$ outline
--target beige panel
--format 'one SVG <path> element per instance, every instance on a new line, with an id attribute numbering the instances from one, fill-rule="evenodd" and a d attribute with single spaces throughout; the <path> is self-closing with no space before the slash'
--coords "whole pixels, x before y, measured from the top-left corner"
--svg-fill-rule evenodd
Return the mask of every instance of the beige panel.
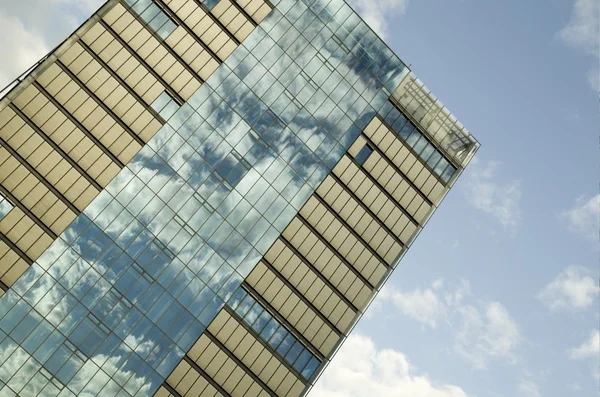
<path id="1" fill-rule="evenodd" d="M 2 241 L 0 241 L 0 278 L 2 282 L 10 287 L 22 274 L 29 266 L 18 254 Z"/>
<path id="2" fill-rule="evenodd" d="M 67 119 L 65 115 L 34 86 L 30 86 L 14 100 L 14 104 L 21 109 L 26 116 L 35 123 L 38 128 L 93 179 L 102 186 L 106 186 L 114 174 L 109 171 L 115 163 L 79 129 Z M 9 129 L 0 127 L 0 133 L 3 139 L 24 145 L 18 148 L 11 143 L 16 150 L 34 166 L 38 165 L 42 160 L 55 152 L 54 148 L 35 132 L 24 126 L 25 121 L 18 117 L 13 110 L 7 107 L 1 111 L 7 118 L 11 118 L 8 124 L 13 126 Z M 39 98 L 41 107 L 30 105 Z M 23 123 L 21 130 L 17 131 L 13 128 L 18 124 Z M 30 138 L 26 140 L 26 134 L 22 131 L 25 129 Z M 26 102 L 29 97 L 34 99 L 30 102 Z"/>
<path id="3" fill-rule="evenodd" d="M 185 100 L 189 99 L 201 84 L 164 46 L 164 45 L 121 4 L 117 4 L 113 9 L 106 14 L 103 18 L 114 30 L 146 63 L 150 67 Z M 183 84 L 184 81 L 188 83 Z"/>
<path id="4" fill-rule="evenodd" d="M 237 40 L 241 42 L 251 33 L 254 28 L 254 24 L 250 21 L 247 18 L 234 4 L 231 0 L 221 0 L 211 11 L 211 12 L 228 31 L 235 36 Z M 256 13 L 257 18 L 260 13 Z"/>
<path id="5" fill-rule="evenodd" d="M 336 181 L 331 176 L 327 177 L 316 191 L 328 205 L 359 235 L 382 257 L 390 264 L 394 262 L 398 254 L 402 250 L 402 246 L 386 228 L 373 217 L 370 212 L 363 207 L 364 202 L 371 204 L 377 198 L 378 190 L 373 189 L 374 185 L 369 186 L 363 175 L 363 179 L 357 178 L 361 184 L 358 189 L 357 196 L 364 197 L 362 205 Z M 403 241 L 408 241 L 416 231 L 416 225 L 396 207 L 395 209 L 396 215 L 386 218 L 388 228 Z M 300 211 L 307 219 L 310 213 Z M 319 211 L 321 207 L 317 206 L 313 211 Z M 349 160 L 346 156 L 342 159 Z"/>
<path id="6" fill-rule="evenodd" d="M 15 207 L 0 221 L 0 231 L 22 251 L 33 260 L 37 259 L 52 242 L 53 238 L 48 235 L 31 219 L 24 214 L 20 209 Z"/>
<path id="7" fill-rule="evenodd" d="M 208 330 L 231 352 L 248 368 L 272 390 L 281 396 L 287 396 L 294 397 L 299 396 L 304 387 L 304 383 L 261 343 L 249 332 L 233 317 L 225 310 L 221 310 L 217 316 L 209 326 Z M 215 360 L 219 359 L 219 354 L 216 354 Z"/>
<path id="8" fill-rule="evenodd" d="M 422 225 L 432 210 L 432 205 L 399 173 L 376 151 L 370 155 L 367 167 L 363 168 L 353 162 L 346 156 L 335 166 L 334 172 L 346 186 L 362 200 L 389 228 L 393 229 L 394 223 L 405 215 L 395 206 L 407 203 L 402 208 Z M 394 200 L 390 200 L 372 180 L 368 178 L 367 174 L 377 181 Z M 390 221 L 389 217 L 393 217 Z"/>
<path id="9" fill-rule="evenodd" d="M 345 332 L 356 314 L 355 309 L 350 306 L 282 241 L 278 239 L 265 255 L 265 257 L 281 275 L 285 278 L 301 293 L 330 321 L 341 331 Z M 335 286 L 338 291 L 358 308 L 362 308 L 363 304 L 372 290 L 366 285 L 335 256 L 329 252 L 321 241 L 309 248 L 305 246 L 298 249 L 310 249 L 310 258 L 314 264 L 315 268 L 321 269 L 323 276 Z M 275 285 L 269 287 L 265 292 L 266 297 L 277 302 L 285 298 L 281 291 L 275 291 Z M 333 335 L 321 331 L 316 335 L 324 340 L 324 348 L 329 349 L 329 344 Z"/>
<path id="10" fill-rule="evenodd" d="M 99 105 L 64 72 L 56 65 L 52 65 L 37 78 L 38 82 L 79 122 L 124 164 L 128 163 L 131 158 L 141 149 L 140 145 Z M 77 128 L 63 113 L 58 112 L 40 127 L 56 142 L 60 144 L 69 136 L 69 132 Z M 77 111 L 81 107 L 86 106 L 92 104 L 87 115 Z M 146 128 L 150 127 L 148 135 L 156 128 L 149 123 Z M 92 84 L 93 79 L 85 82 L 87 86 Z M 115 169 L 109 165 L 108 169 Z M 69 145 L 69 140 L 64 145 Z"/>
<path id="11" fill-rule="evenodd" d="M 183 397 L 218 397 L 223 395 L 186 361 L 182 360 L 167 379 L 168 384 L 178 393 Z"/>
<path id="12" fill-rule="evenodd" d="M 235 42 L 195 1 L 183 0 L 165 0 L 169 7 L 194 33 L 206 46 L 222 60 L 226 59 L 237 46 Z M 215 59 L 198 43 L 187 34 L 182 27 L 180 27 L 166 40 L 177 52 L 205 81 L 218 66 L 219 61 Z M 249 27 L 239 28 L 235 32 L 229 31 L 240 41 L 252 31 L 253 25 Z"/>
<path id="13" fill-rule="evenodd" d="M 154 396 L 157 397 L 175 397 L 165 388 L 161 386 Z"/>
<path id="14" fill-rule="evenodd" d="M 20 202 L 57 235 L 61 233 L 71 221 L 75 218 L 76 214 L 25 167 L 4 148 L 0 148 L 0 183 Z M 58 191 L 76 199 L 81 195 L 79 187 L 71 185 L 67 188 L 73 178 L 68 171 L 73 169 L 68 165 L 60 168 L 64 175 L 60 178 L 49 177 L 48 181 L 54 182 Z M 47 175 L 51 176 L 57 165 L 65 164 L 66 160 L 56 154 L 50 156 L 36 166 L 42 176 Z M 84 186 L 89 186 L 88 182 L 77 173 L 78 180 L 84 180 Z M 11 239 L 15 244 L 17 240 Z M 94 192 L 98 192 L 92 188 Z"/>
<path id="15" fill-rule="evenodd" d="M 313 197 L 301 208 L 301 213 L 309 214 L 307 221 L 315 230 L 326 241 L 373 285 L 377 284 L 385 272 L 386 267 L 372 251 L 357 237 L 321 203 Z M 307 248 L 300 252 L 304 253 L 319 238 L 312 233 L 306 225 L 298 225 L 293 221 L 284 232 L 284 236 L 296 247 L 302 244 L 307 244 Z M 388 257 L 397 257 L 391 249 Z M 294 234 L 293 238 L 287 237 Z"/>
<path id="16" fill-rule="evenodd" d="M 98 22 L 82 37 L 83 41 L 124 81 L 150 106 L 165 88 L 145 67 L 123 46 L 106 30 L 102 24 Z"/>
<path id="17" fill-rule="evenodd" d="M 311 308 L 291 289 L 287 286 L 263 263 L 259 262 L 246 280 L 260 295 L 300 333 L 325 356 L 331 352 L 339 335 Z M 309 301 L 315 300 L 320 296 L 319 302 L 334 295 L 330 289 L 312 272 L 308 273 L 301 278 L 300 285 L 305 288 L 306 294 L 310 297 Z M 348 326 L 342 320 L 341 316 L 334 316 L 330 313 L 340 328 L 344 329 Z M 319 295 L 324 288 L 325 292 L 321 296 Z"/>
<path id="18" fill-rule="evenodd" d="M 234 386 L 226 380 L 222 385 L 223 389 L 233 397 L 269 397 L 269 394 L 242 368 L 233 360 L 229 357 L 214 343 L 204 333 L 190 350 L 188 356 L 203 370 L 214 379 L 222 368 L 228 369 L 230 376 L 240 377 L 239 382 Z"/>
<path id="19" fill-rule="evenodd" d="M 388 136 L 395 135 L 381 121 L 379 118 L 375 117 L 364 130 L 365 135 L 370 138 L 385 155 L 416 185 L 429 200 L 435 204 L 439 203 L 447 189 L 437 177 L 426 168 L 423 164 L 399 138 L 393 137 L 392 144 L 387 146 L 380 143 Z M 365 163 L 365 168 L 373 166 L 371 157 Z"/>
<path id="20" fill-rule="evenodd" d="M 372 290 L 347 266 L 347 262 L 372 285 L 376 285 L 385 273 L 387 267 L 363 245 L 357 239 L 355 244 L 342 252 L 334 246 L 325 245 L 328 240 L 324 236 L 318 235 L 314 232 L 298 218 L 296 217 L 284 231 L 283 235 L 290 244 L 344 295 L 356 307 L 360 309 Z M 292 256 L 292 252 L 288 247 L 284 247 L 283 254 Z"/>
<path id="21" fill-rule="evenodd" d="M 263 0 L 235 0 L 238 5 L 242 7 L 247 14 L 251 16 L 254 21 L 258 24 L 268 15 L 271 10 L 271 6 Z"/>
<path id="22" fill-rule="evenodd" d="M 60 58 L 63 63 L 72 72 L 119 118 L 146 143 L 157 131 L 161 124 L 150 123 L 155 117 L 148 118 L 148 114 L 153 115 L 146 108 L 146 104 L 140 104 L 134 96 L 107 70 L 96 60 L 78 43 L 74 43 Z M 105 50 L 104 57 L 109 58 L 119 51 L 120 44 L 113 40 L 114 45 L 109 45 Z M 140 125 L 136 123 L 139 117 L 146 121 L 146 125 Z M 73 103 L 73 108 L 80 107 L 80 102 Z M 82 115 L 82 117 L 87 117 L 89 113 Z"/>

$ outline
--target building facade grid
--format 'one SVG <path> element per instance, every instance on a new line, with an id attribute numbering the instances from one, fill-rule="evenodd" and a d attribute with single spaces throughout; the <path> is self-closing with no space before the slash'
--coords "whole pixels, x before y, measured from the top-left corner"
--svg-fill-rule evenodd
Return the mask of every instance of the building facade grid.
<path id="1" fill-rule="evenodd" d="M 0 229 L 6 247 L 2 267 L 24 262 L 28 265 L 0 298 L 0 395 L 57 396 L 86 395 L 117 396 L 185 395 L 193 390 L 199 395 L 301 395 L 307 391 L 479 146 L 463 129 L 452 142 L 436 143 L 436 130 L 424 128 L 422 113 L 406 113 L 410 102 L 397 91 L 411 74 L 408 69 L 343 0 L 210 0 L 125 0 L 108 2 L 97 17 L 85 24 L 81 36 L 19 88 L 0 112 L 3 143 L 2 187 L 12 192 L 12 200 L 2 199 Z M 54 165 L 32 164 L 30 146 L 17 146 L 26 129 L 48 137 L 44 150 L 57 155 Z M 29 204 L 19 188 L 35 181 L 54 206 L 49 213 Z M 45 242 L 36 251 L 20 241 L 25 239 Z M 63 137 L 79 136 L 78 147 Z M 49 214 L 68 214 L 51 223 Z"/>

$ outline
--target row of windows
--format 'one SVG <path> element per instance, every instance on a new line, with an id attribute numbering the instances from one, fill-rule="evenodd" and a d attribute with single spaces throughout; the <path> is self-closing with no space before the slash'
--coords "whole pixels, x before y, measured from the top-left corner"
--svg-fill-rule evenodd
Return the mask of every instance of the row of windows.
<path id="1" fill-rule="evenodd" d="M 106 14 L 103 18 L 123 40 L 151 68 L 168 84 L 186 100 L 199 88 L 200 82 L 179 62 L 175 56 L 168 51 L 167 44 L 158 40 L 121 5 L 117 4 L 110 12 Z M 211 73 L 218 65 L 211 65 L 207 72 Z"/>
<path id="2" fill-rule="evenodd" d="M 296 217 L 284 233 L 285 238 L 306 258 L 316 258 L 309 261 L 326 276 L 333 273 L 336 277 L 328 277 L 336 288 L 346 296 L 352 302 L 357 301 L 362 302 L 370 292 L 369 287 L 355 274 L 339 261 L 337 254 L 341 255 L 355 270 L 373 285 L 377 284 L 372 282 L 380 279 L 385 274 L 386 268 L 368 249 L 344 228 L 340 224 L 314 233 L 310 228 Z M 315 254 L 323 250 L 324 259 L 332 255 L 326 265 L 322 265 L 317 255 L 311 256 L 312 249 L 316 249 Z M 332 249 L 320 241 L 321 238 L 330 244 Z M 356 308 L 361 306 L 355 303 Z M 320 266 L 325 266 L 321 271 Z M 339 238 L 336 236 L 339 231 Z"/>
<path id="3" fill-rule="evenodd" d="M 146 108 L 145 104 L 138 102 L 136 98 L 94 58 L 79 44 L 75 44 L 59 58 L 86 86 L 96 96 L 121 120 L 146 142 L 150 139 L 161 125 Z M 69 92 L 68 77 L 63 75 L 50 83 L 48 90 L 58 98 L 62 96 L 68 96 L 75 93 Z M 68 101 L 65 106 L 72 114 L 76 114 L 79 109 L 81 103 L 74 103 L 72 109 Z M 85 93 L 80 93 L 81 97 L 87 97 Z M 72 86 L 75 91 L 78 86 Z"/>
<path id="4" fill-rule="evenodd" d="M 221 60 L 226 59 L 237 46 L 235 40 L 202 8 L 198 6 L 195 2 L 176 0 L 165 1 L 173 11 L 193 32 L 201 41 L 207 47 Z M 166 42 L 173 43 L 172 48 L 177 49 L 178 45 L 176 40 L 179 31 L 179 36 L 187 36 L 186 41 L 193 41 L 192 37 L 183 33 L 183 29 L 179 28 Z M 245 38 L 254 27 L 245 25 L 243 27 L 237 26 L 228 32 L 240 34 Z M 184 58 L 190 55 L 184 53 L 186 45 L 182 45 L 178 52 Z M 206 56 L 211 59 L 211 63 L 217 64 L 218 59 L 212 59 L 207 51 Z"/>
<path id="5" fill-rule="evenodd" d="M 342 332 L 346 330 L 355 314 L 354 310 L 350 305 L 360 306 L 362 300 L 368 296 L 370 289 L 359 280 L 357 282 L 357 276 L 332 252 L 319 239 L 310 249 L 307 261 L 311 260 L 315 270 L 313 270 L 296 255 L 293 250 L 279 239 L 264 256 L 280 274 L 281 274 L 321 312 L 324 316 Z M 308 248 L 310 239 L 303 241 L 299 250 Z M 332 287 L 320 278 L 319 274 L 332 285 Z M 274 279 L 271 287 L 277 287 L 273 283 L 278 284 L 278 280 Z M 328 346 L 330 340 L 326 340 L 324 345 Z M 343 298 L 348 299 L 351 303 L 346 302 Z"/>
<path id="6" fill-rule="evenodd" d="M 123 45 L 100 23 L 96 23 L 83 35 L 82 39 L 91 50 L 101 59 L 144 100 L 147 104 L 152 102 L 164 88 L 161 82 L 157 80 L 153 74 L 132 54 L 130 49 Z"/>
<path id="7" fill-rule="evenodd" d="M 217 316 L 208 329 L 215 339 L 221 343 L 222 347 L 210 343 L 200 358 L 204 366 L 209 361 L 211 365 L 222 362 L 234 357 L 242 363 L 237 366 L 245 366 L 244 372 L 255 375 L 256 386 L 261 385 L 260 395 L 272 395 L 273 392 L 280 396 L 287 396 L 291 397 L 298 396 L 304 387 L 304 379 L 283 362 L 261 341 L 244 325 L 239 317 L 224 310 Z M 214 379 L 224 386 L 228 383 L 223 381 L 231 370 L 231 366 L 227 368 L 221 367 L 217 373 L 207 371 Z M 200 348 L 207 345 L 200 342 L 206 337 L 202 336 L 199 342 Z M 190 352 L 190 356 L 194 354 L 195 345 Z M 243 392 L 240 396 L 246 396 Z"/>
<path id="8" fill-rule="evenodd" d="M 125 0 L 126 2 L 136 14 L 140 16 L 142 20 L 146 23 L 148 27 L 154 31 L 160 37 L 164 40 L 174 31 L 177 25 L 153 0 Z"/>
<path id="9" fill-rule="evenodd" d="M 414 124 L 410 121 L 390 102 L 388 106 L 382 110 L 382 114 L 387 122 L 409 147 L 411 147 L 414 151 L 444 183 L 448 183 L 457 170 L 429 140 L 420 131 Z"/>
<path id="10" fill-rule="evenodd" d="M 89 138 L 71 122 L 67 120 L 65 115 L 31 84 L 13 103 L 22 108 L 23 113 L 27 116 L 41 129 L 43 134 L 53 142 L 88 175 L 96 181 L 100 186 L 106 186 L 120 168 Z M 11 113 L 14 117 L 6 128 L 2 128 L 2 136 L 9 144 L 35 167 L 38 162 L 47 157 L 52 156 L 62 157 L 62 153 L 55 151 L 50 144 L 30 127 L 8 107 L 1 112 Z M 60 119 L 64 122 L 58 125 Z M 27 103 L 28 98 L 32 100 Z"/>
<path id="11" fill-rule="evenodd" d="M 182 360 L 167 379 L 167 381 L 181 397 L 223 397 L 221 393 L 213 386 L 199 373 L 189 364 L 184 360 Z M 169 395 L 163 387 L 155 395 L 155 397 L 165 396 L 166 397 Z"/>
<path id="12" fill-rule="evenodd" d="M 272 272 L 264 263 L 260 262 L 246 280 L 249 285 L 266 300 L 269 304 L 315 347 L 325 356 L 330 353 L 339 336 L 319 315 L 317 311 L 308 304 Z M 306 282 L 311 283 L 311 296 L 318 293 L 319 282 L 310 279 L 314 274 L 305 275 Z M 338 318 L 345 305 L 341 304 L 342 310 L 331 310 L 328 314 Z"/>
<path id="13" fill-rule="evenodd" d="M 444 185 L 411 151 L 405 144 L 376 117 L 371 122 L 364 131 L 365 135 L 375 143 L 378 149 L 382 151 L 386 158 L 390 160 L 401 172 L 408 182 L 409 180 L 431 203 L 438 203 L 442 195 L 447 189 Z M 376 162 L 373 159 L 366 162 L 363 166 L 365 169 L 377 178 L 387 161 L 382 158 Z M 390 174 L 397 173 L 397 171 L 389 170 Z M 376 158 L 377 153 L 373 154 Z M 379 164 L 383 165 L 378 167 Z"/>
<path id="14" fill-rule="evenodd" d="M 418 189 L 413 187 L 377 150 L 373 155 L 373 158 L 361 168 L 351 161 L 344 159 L 337 165 L 334 171 L 344 183 L 348 184 L 355 180 L 355 175 L 360 175 L 363 180 L 360 186 L 364 185 L 368 192 L 375 183 L 368 178 L 365 178 L 367 172 L 388 194 L 398 204 L 420 224 L 422 225 L 432 206 L 423 194 Z M 362 143 L 357 141 L 360 144 L 364 144 L 364 138 Z M 371 195 L 371 202 L 374 196 Z"/>
<path id="15" fill-rule="evenodd" d="M 333 171 L 345 185 L 358 196 L 360 200 L 372 210 L 383 221 L 388 225 L 405 244 L 410 240 L 415 229 L 411 228 L 402 233 L 403 229 L 393 228 L 393 218 L 407 218 L 400 209 L 400 207 L 420 224 L 431 208 L 430 204 L 425 201 L 422 196 L 415 191 L 382 157 L 377 151 L 373 156 L 371 164 L 366 165 L 367 167 L 361 168 L 347 157 L 343 158 Z M 388 195 L 383 192 L 379 186 L 384 188 Z M 377 185 L 369 176 L 378 181 Z"/>
<path id="16" fill-rule="evenodd" d="M 328 208 L 315 197 L 311 197 L 310 202 L 311 206 L 305 206 L 301 211 L 302 215 L 325 237 L 331 240 L 331 244 L 338 249 L 344 254 L 342 247 L 347 240 L 355 241 L 355 244 L 361 244 L 359 237 L 355 236 Z M 366 213 L 364 215 L 369 221 L 362 230 L 358 229 L 361 233 L 364 241 L 373 246 L 374 251 L 378 253 L 386 262 L 389 265 L 393 264 L 403 247 L 397 242 L 378 224 Z M 353 228 L 360 226 L 357 221 L 348 216 L 348 221 L 354 224 Z M 358 203 L 354 201 L 350 208 L 359 209 Z M 373 239 L 377 235 L 377 240 Z"/>
<path id="17" fill-rule="evenodd" d="M 228 301 L 228 305 L 253 329 L 260 338 L 271 346 L 280 356 L 306 379 L 310 379 L 315 370 L 319 367 L 320 361 L 291 333 L 257 301 L 249 294 L 244 290 L 240 288 L 234 294 L 232 298 Z"/>
<path id="18" fill-rule="evenodd" d="M 79 122 L 108 148 L 123 163 L 128 162 L 141 147 L 108 112 L 107 112 L 74 81 L 56 65 L 51 65 L 38 79 L 42 86 Z M 64 116 L 59 114 L 59 119 L 65 119 L 66 128 L 77 128 Z M 150 124 L 144 123 L 141 128 L 148 126 L 149 134 L 155 127 L 150 119 Z M 63 131 L 63 126 L 57 132 Z M 53 118 L 48 121 L 53 123 Z"/>
<path id="19" fill-rule="evenodd" d="M 16 199 L 23 203 L 33 214 L 56 233 L 60 233 L 71 222 L 75 215 L 56 195 L 33 174 L 4 148 L 0 148 L 0 181 L 4 187 L 14 195 Z M 68 166 L 63 158 L 56 155 L 47 157 L 39 166 L 42 176 L 55 185 L 59 192 L 65 192 L 68 199 L 77 206 L 85 206 L 98 192 L 81 177 L 77 178 L 78 173 Z"/>
<path id="20" fill-rule="evenodd" d="M 357 198 L 353 197 L 345 188 L 332 177 L 328 177 L 318 189 L 318 193 L 327 204 L 357 233 L 368 243 L 370 247 L 376 250 L 382 257 L 386 255 L 388 250 L 396 244 L 402 245 L 410 239 L 415 230 L 415 226 L 408 217 L 375 186 L 370 186 L 373 190 L 366 190 L 368 183 L 355 189 L 350 188 Z M 359 184 L 361 176 L 366 179 L 364 175 L 358 174 Z M 400 242 L 393 238 L 398 237 Z"/>

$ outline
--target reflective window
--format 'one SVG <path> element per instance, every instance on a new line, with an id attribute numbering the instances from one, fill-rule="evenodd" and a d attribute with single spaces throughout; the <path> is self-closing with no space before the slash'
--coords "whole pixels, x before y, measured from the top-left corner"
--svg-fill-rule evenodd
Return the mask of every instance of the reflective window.
<path id="1" fill-rule="evenodd" d="M 373 152 L 373 148 L 370 145 L 366 144 L 363 147 L 356 156 L 355 159 L 358 163 L 362 165 L 367 159 L 371 154 Z"/>
<path id="2" fill-rule="evenodd" d="M 2 220 L 14 207 L 10 201 L 9 201 L 0 194 L 0 220 Z"/>
<path id="3" fill-rule="evenodd" d="M 165 39 L 176 29 L 177 25 L 153 0 L 125 0 L 130 7 L 130 9 L 138 15 L 146 23 L 148 27 L 156 33 L 163 39 Z"/>
<path id="4" fill-rule="evenodd" d="M 257 301 L 243 289 L 239 288 L 228 302 L 228 304 L 242 320 L 252 328 L 260 338 L 272 347 L 282 358 L 302 375 L 306 379 L 310 379 L 314 372 L 318 367 L 320 362 L 310 351 L 273 316 Z"/>
<path id="5" fill-rule="evenodd" d="M 159 95 L 152 104 L 151 106 L 162 118 L 166 120 L 175 114 L 180 107 L 176 100 L 165 91 Z"/>
<path id="6" fill-rule="evenodd" d="M 448 183 L 452 178 L 458 169 L 450 163 L 428 138 L 425 137 L 414 124 L 403 115 L 401 111 L 390 102 L 387 106 L 384 106 L 384 119 L 388 125 L 393 127 L 392 129 L 407 145 L 411 147 L 414 151 L 444 183 Z"/>

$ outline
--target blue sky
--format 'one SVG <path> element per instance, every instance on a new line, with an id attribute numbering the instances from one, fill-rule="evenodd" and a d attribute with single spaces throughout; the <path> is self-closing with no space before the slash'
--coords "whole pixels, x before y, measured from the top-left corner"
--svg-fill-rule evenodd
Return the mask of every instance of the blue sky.
<path id="1" fill-rule="evenodd" d="M 598 89 L 600 0 L 378 0 L 353 0 L 356 9 L 482 144 L 480 151 L 411 248 L 382 292 L 310 395 L 317 397 L 398 397 L 590 396 L 598 390 L 600 344 L 598 294 Z M 94 0 L 1 0 L 0 5 L 0 86 L 6 84 L 56 45 L 104 1 Z"/>

